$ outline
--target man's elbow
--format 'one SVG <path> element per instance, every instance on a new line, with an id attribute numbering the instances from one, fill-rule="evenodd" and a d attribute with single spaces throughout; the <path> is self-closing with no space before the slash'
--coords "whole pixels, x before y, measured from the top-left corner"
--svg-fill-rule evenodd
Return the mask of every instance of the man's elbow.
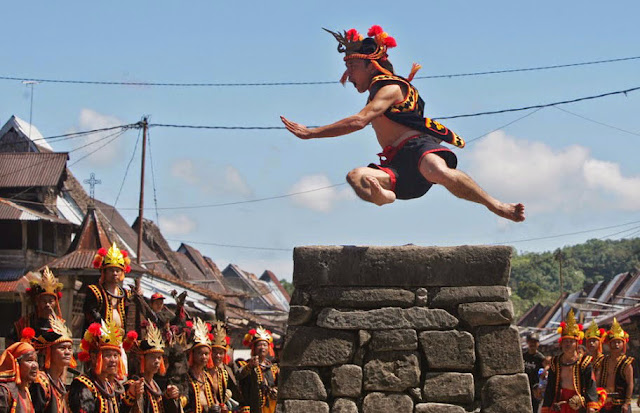
<path id="1" fill-rule="evenodd" d="M 370 120 L 369 120 L 363 116 L 359 115 L 355 115 L 351 120 L 350 125 L 356 130 L 358 130 L 362 129 L 367 126 L 370 122 Z"/>

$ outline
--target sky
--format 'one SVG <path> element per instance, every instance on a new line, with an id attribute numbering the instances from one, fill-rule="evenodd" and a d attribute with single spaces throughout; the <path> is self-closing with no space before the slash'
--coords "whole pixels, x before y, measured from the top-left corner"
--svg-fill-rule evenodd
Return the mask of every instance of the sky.
<path id="1" fill-rule="evenodd" d="M 348 170 L 374 162 L 380 149 L 371 128 L 338 138 L 303 141 L 283 130 L 212 130 L 151 127 L 149 135 L 145 193 L 145 217 L 157 221 L 175 249 L 185 240 L 223 267 L 232 262 L 257 275 L 270 268 L 280 278 L 292 280 L 292 248 L 304 245 L 402 245 L 445 246 L 487 244 L 511 244 L 519 251 L 547 251 L 595 238 L 616 239 L 640 234 L 640 95 L 639 91 L 542 109 L 445 120 L 441 122 L 470 142 L 464 149 L 453 149 L 459 159 L 458 165 L 492 195 L 507 202 L 524 202 L 528 220 L 516 224 L 496 217 L 482 206 L 457 199 L 441 187 L 434 187 L 422 198 L 379 207 L 358 200 L 344 181 Z M 199 83 L 331 82 L 339 79 L 345 67 L 333 38 L 321 29 L 365 31 L 376 23 L 398 41 L 388 55 L 398 74 L 407 75 L 414 61 L 424 66 L 417 77 L 558 65 L 639 56 L 638 1 L 603 2 L 423 1 L 390 2 L 274 1 L 269 2 L 161 1 L 150 2 L 22 1 L 3 5 L 2 44 L 1 77 L 130 82 Z M 45 137 L 136 122 L 149 115 L 149 123 L 220 126 L 281 126 L 279 115 L 307 125 L 324 125 L 358 112 L 367 100 L 349 84 L 201 87 L 116 86 L 41 82 L 31 87 L 15 80 L 0 80 L 0 124 L 15 115 L 34 124 Z M 640 87 L 640 58 L 621 62 L 489 75 L 413 80 L 426 104 L 426 114 L 434 118 L 550 103 Z M 103 184 L 96 186 L 96 198 L 117 207 L 130 223 L 135 219 L 140 186 L 140 149 L 137 130 L 131 130 L 97 152 L 82 158 L 107 140 L 71 152 L 69 164 L 74 175 L 83 181 L 93 171 Z M 104 138 L 104 134 L 50 143 L 56 151 L 68 151 Z M 330 188 L 292 196 L 285 195 L 331 186 Z M 199 208 L 188 207 L 230 203 L 234 205 Z"/>

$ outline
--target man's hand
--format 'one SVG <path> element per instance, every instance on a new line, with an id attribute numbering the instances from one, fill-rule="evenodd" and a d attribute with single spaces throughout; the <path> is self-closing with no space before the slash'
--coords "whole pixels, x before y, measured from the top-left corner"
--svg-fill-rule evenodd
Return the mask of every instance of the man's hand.
<path id="1" fill-rule="evenodd" d="M 288 120 L 282 116 L 280 116 L 281 120 L 285 126 L 290 132 L 296 136 L 301 139 L 310 139 L 312 138 L 311 134 L 311 130 L 305 126 Z"/>
<path id="2" fill-rule="evenodd" d="M 259 358 L 258 356 L 254 356 L 248 361 L 248 365 L 253 368 L 257 367 L 259 364 Z"/>
<path id="3" fill-rule="evenodd" d="M 133 382 L 130 386 L 128 391 L 131 397 L 136 398 L 144 393 L 144 378 L 140 378 L 139 380 Z"/>
<path id="4" fill-rule="evenodd" d="M 167 398 L 172 399 L 177 399 L 180 395 L 179 389 L 174 385 L 168 385 L 165 393 Z"/>

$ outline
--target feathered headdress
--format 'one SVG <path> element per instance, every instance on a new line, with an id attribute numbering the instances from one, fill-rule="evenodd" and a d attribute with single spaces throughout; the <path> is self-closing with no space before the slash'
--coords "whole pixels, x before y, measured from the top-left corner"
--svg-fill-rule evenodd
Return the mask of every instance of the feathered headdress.
<path id="1" fill-rule="evenodd" d="M 130 265 L 131 261 L 128 256 L 128 252 L 124 250 L 120 250 L 114 242 L 108 251 L 104 248 L 99 248 L 94 258 L 93 264 L 94 268 L 103 269 L 109 267 L 117 267 L 122 269 L 125 273 L 129 273 L 131 269 Z"/>
<path id="2" fill-rule="evenodd" d="M 41 295 L 50 295 L 59 300 L 62 296 L 63 284 L 59 282 L 47 266 L 46 265 L 39 280 L 34 280 L 30 281 L 30 286 L 26 289 L 26 293 L 33 299 L 34 299 Z"/>
<path id="3" fill-rule="evenodd" d="M 386 75 L 393 75 L 393 73 L 381 66 L 378 61 L 383 61 L 388 59 L 387 50 L 397 46 L 395 39 L 389 35 L 378 25 L 373 25 L 367 32 L 368 37 L 364 38 L 356 29 L 351 29 L 342 33 L 338 32 L 334 32 L 325 28 L 322 28 L 331 34 L 338 42 L 337 51 L 345 54 L 344 60 L 359 59 L 370 60 L 377 70 Z M 414 63 L 407 79 L 410 82 L 421 67 L 420 65 Z M 343 85 L 346 81 L 347 73 L 345 73 L 341 79 Z"/>
<path id="4" fill-rule="evenodd" d="M 148 323 L 144 340 L 137 342 L 137 351 L 140 355 L 140 372 L 144 374 L 144 367 L 145 363 L 144 356 L 147 354 L 151 354 L 155 353 L 164 354 L 165 344 L 161 331 L 152 323 L 149 320 Z M 164 359 L 162 359 L 159 372 L 163 376 L 166 371 L 166 367 L 164 363 Z"/>
<path id="5" fill-rule="evenodd" d="M 261 341 L 267 342 L 269 347 L 269 354 L 272 358 L 274 355 L 274 344 L 272 335 L 271 331 L 265 329 L 261 326 L 259 326 L 255 329 L 251 329 L 244 337 L 243 341 L 243 345 L 251 348 L 252 355 L 253 355 L 255 344 Z"/>
<path id="6" fill-rule="evenodd" d="M 211 333 L 212 326 L 199 318 L 195 318 L 193 322 L 187 322 L 187 327 L 191 329 L 191 335 L 189 341 L 190 349 L 188 362 L 191 367 L 193 364 L 193 351 L 196 347 L 205 346 L 210 348 L 214 337 Z M 212 358 L 210 353 L 209 359 L 207 363 L 207 368 L 213 368 L 214 366 Z"/>
<path id="7" fill-rule="evenodd" d="M 577 340 L 579 345 L 584 337 L 583 327 L 582 324 L 577 324 L 573 310 L 574 309 L 570 309 L 565 321 L 561 322 L 560 326 L 557 331 L 560 335 L 560 341 L 566 338 L 569 338 Z"/>
<path id="8" fill-rule="evenodd" d="M 131 348 L 138 336 L 135 331 L 128 332 L 125 339 L 123 335 L 124 330 L 116 325 L 113 320 L 107 324 L 103 319 L 101 323 L 92 323 L 85 333 L 81 342 L 81 348 L 83 351 L 78 354 L 79 360 L 85 362 L 90 360 L 90 352 L 97 355 L 96 364 L 94 368 L 94 372 L 99 375 L 102 371 L 102 351 L 107 350 L 115 350 L 120 352 L 121 346 L 127 351 Z M 122 358 L 120 358 L 118 368 L 118 378 L 123 380 L 126 370 Z"/>
<path id="9" fill-rule="evenodd" d="M 230 338 L 227 334 L 227 332 L 223 322 L 218 321 L 214 324 L 212 332 L 213 336 L 212 344 L 212 348 L 217 348 L 221 349 L 225 351 L 224 363 L 227 364 L 230 362 L 230 358 L 227 352 L 229 351 L 230 345 Z"/>
<path id="10" fill-rule="evenodd" d="M 50 315 L 49 320 L 51 328 L 41 333 L 40 336 L 33 338 L 32 343 L 36 350 L 45 354 L 45 369 L 49 369 L 51 360 L 51 347 L 57 344 L 66 342 L 73 343 L 72 333 L 66 325 L 64 319 L 55 315 Z M 70 367 L 74 368 L 77 367 L 77 361 L 72 357 Z"/>

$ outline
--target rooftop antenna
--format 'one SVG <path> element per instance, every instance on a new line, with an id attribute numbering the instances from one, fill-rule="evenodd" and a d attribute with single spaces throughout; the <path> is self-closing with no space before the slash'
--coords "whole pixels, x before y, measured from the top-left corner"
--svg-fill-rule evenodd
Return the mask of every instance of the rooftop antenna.
<path id="1" fill-rule="evenodd" d="M 23 83 L 23 84 L 31 88 L 30 107 L 29 128 L 28 138 L 31 139 L 32 118 L 33 106 L 34 85 L 39 84 L 39 81 L 26 80 L 21 82 Z"/>

